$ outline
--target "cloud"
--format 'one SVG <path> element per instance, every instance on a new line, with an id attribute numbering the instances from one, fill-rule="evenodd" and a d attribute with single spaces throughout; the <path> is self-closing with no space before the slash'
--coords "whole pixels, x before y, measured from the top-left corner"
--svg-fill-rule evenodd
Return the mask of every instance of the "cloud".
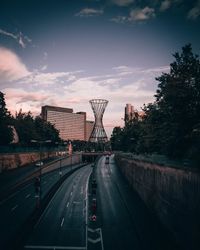
<path id="1" fill-rule="evenodd" d="M 165 11 L 170 8 L 172 3 L 171 0 L 165 0 L 161 2 L 160 11 Z"/>
<path id="2" fill-rule="evenodd" d="M 33 72 L 26 77 L 21 80 L 20 79 L 20 83 L 29 84 L 33 86 L 40 86 L 40 88 L 45 88 L 48 86 L 54 86 L 58 84 L 62 84 L 66 85 L 70 82 L 76 80 L 78 74 L 82 73 L 84 71 L 65 72 L 42 72 L 37 70 Z M 41 70 L 43 70 L 44 71 L 47 67 L 47 65 L 44 65 Z"/>
<path id="3" fill-rule="evenodd" d="M 119 6 L 127 6 L 133 3 L 135 1 L 133 0 L 111 0 L 111 2 Z"/>
<path id="4" fill-rule="evenodd" d="M 79 13 L 78 11 L 77 15 L 76 13 L 75 16 L 85 17 L 98 16 L 103 14 L 105 12 L 101 9 L 87 8 L 82 9 Z"/>
<path id="5" fill-rule="evenodd" d="M 41 71 L 45 71 L 47 69 L 48 65 L 44 65 L 41 67 Z"/>
<path id="6" fill-rule="evenodd" d="M 188 18 L 189 19 L 193 20 L 197 19 L 200 15 L 200 0 L 199 0 L 195 3 L 197 4 L 189 11 L 187 16 Z"/>
<path id="7" fill-rule="evenodd" d="M 13 52 L 3 47 L 0 47 L 0 84 L 6 81 L 11 81 L 18 80 L 25 77 L 29 75 L 30 73 L 26 67 L 21 61 L 19 57 Z"/>
<path id="8" fill-rule="evenodd" d="M 141 68 L 132 67 L 128 65 L 119 65 L 110 69 L 110 74 L 95 75 L 91 75 L 84 71 L 79 70 L 71 72 L 43 72 L 42 69 L 29 72 L 26 67 L 14 53 L 4 48 L 1 48 L 0 53 L 1 57 L 4 53 L 4 58 L 0 59 L 0 76 L 2 76 L 2 72 L 7 72 L 7 77 L 14 85 L 9 84 L 1 90 L 5 93 L 7 107 L 13 114 L 21 109 L 25 112 L 30 111 L 35 115 L 40 114 L 42 105 L 50 105 L 73 108 L 74 112 L 81 111 L 87 112 L 88 119 L 93 119 L 93 114 L 88 100 L 95 98 L 104 98 L 110 100 L 104 118 L 105 124 L 108 124 L 111 132 L 110 123 L 114 126 L 124 125 L 121 119 L 124 115 L 124 107 L 126 103 L 132 103 L 138 110 L 145 103 L 151 102 L 154 100 L 154 96 L 157 84 L 155 77 L 169 70 L 169 67 Z M 6 58 L 10 58 L 11 64 L 4 60 Z M 15 73 L 8 74 L 10 71 Z"/>
<path id="9" fill-rule="evenodd" d="M 143 8 L 136 8 L 131 10 L 129 16 L 118 16 L 111 19 L 110 20 L 117 23 L 128 23 L 139 22 L 147 20 L 155 17 L 155 9 L 147 6 Z"/>
<path id="10" fill-rule="evenodd" d="M 31 91 L 28 91 L 21 88 L 6 88 L 5 90 L 4 88 L 4 93 L 6 93 L 5 97 L 7 106 L 13 115 L 15 114 L 15 112 L 20 110 L 21 109 L 25 112 L 31 111 L 33 114 L 37 115 L 40 113 L 41 107 L 50 97 L 49 93 L 46 92 L 48 91 L 38 91 L 36 90 L 35 92 Z"/>
<path id="11" fill-rule="evenodd" d="M 130 15 L 128 19 L 130 21 L 144 21 L 149 19 L 155 17 L 155 12 L 154 8 L 151 8 L 147 6 L 146 7 L 142 8 L 144 9 L 138 8 L 131 10 Z"/>
<path id="12" fill-rule="evenodd" d="M 10 32 L 0 29 L 0 35 L 4 35 L 12 38 L 17 41 L 17 42 L 22 48 L 26 48 L 26 44 L 25 40 L 29 43 L 33 42 L 32 41 L 28 36 L 24 36 L 22 32 L 17 33 L 19 34 L 14 34 Z"/>
<path id="13" fill-rule="evenodd" d="M 125 16 L 119 16 L 115 17 L 110 19 L 110 20 L 116 23 L 123 23 L 127 22 L 128 18 Z"/>

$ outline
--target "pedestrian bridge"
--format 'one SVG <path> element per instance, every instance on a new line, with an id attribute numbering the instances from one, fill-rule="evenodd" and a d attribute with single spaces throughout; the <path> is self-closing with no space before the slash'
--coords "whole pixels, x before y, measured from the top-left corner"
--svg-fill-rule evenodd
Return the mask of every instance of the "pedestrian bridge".
<path id="1" fill-rule="evenodd" d="M 98 157 L 106 155 L 111 155 L 111 152 L 109 151 L 100 151 L 96 152 L 82 152 L 82 158 L 83 162 L 85 161 L 90 162 L 94 162 Z"/>

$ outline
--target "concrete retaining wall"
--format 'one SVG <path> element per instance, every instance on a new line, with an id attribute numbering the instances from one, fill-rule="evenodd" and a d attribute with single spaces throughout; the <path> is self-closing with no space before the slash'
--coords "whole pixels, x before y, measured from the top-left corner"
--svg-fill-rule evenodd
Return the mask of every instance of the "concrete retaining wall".
<path id="1" fill-rule="evenodd" d="M 163 166 L 146 162 L 126 158 L 122 156 L 116 155 L 115 158 L 117 164 L 128 181 L 133 188 L 139 195 L 152 212 L 156 215 L 165 227 L 171 231 L 181 249 L 189 250 L 200 249 L 200 172 L 190 169 L 181 169 Z"/>
<path id="2" fill-rule="evenodd" d="M 0 173 L 5 170 L 8 170 L 23 166 L 32 162 L 38 161 L 40 159 L 40 155 L 39 152 L 28 152 L 26 153 L 15 153 L 9 154 L 3 153 L 5 154 L 0 154 Z M 42 159 L 44 159 L 50 157 L 56 156 L 56 152 L 42 152 Z"/>

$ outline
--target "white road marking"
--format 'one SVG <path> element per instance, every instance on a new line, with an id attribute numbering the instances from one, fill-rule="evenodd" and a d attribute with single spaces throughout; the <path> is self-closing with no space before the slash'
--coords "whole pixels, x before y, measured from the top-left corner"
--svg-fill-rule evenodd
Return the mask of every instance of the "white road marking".
<path id="1" fill-rule="evenodd" d="M 86 249 L 88 249 L 88 194 L 89 180 L 90 176 L 92 172 L 92 170 L 91 170 L 89 175 L 88 176 L 86 183 L 85 196 L 86 207 L 85 208 L 86 214 L 85 212 L 86 218 Z"/>
<path id="2" fill-rule="evenodd" d="M 71 192 L 70 194 L 72 197 L 73 192 Z"/>
<path id="3" fill-rule="evenodd" d="M 101 238 L 100 237 L 94 240 L 88 237 L 88 241 L 94 244 L 95 244 L 100 241 L 101 241 Z"/>
<path id="4" fill-rule="evenodd" d="M 31 195 L 32 194 L 27 194 L 25 198 L 29 198 Z"/>
<path id="5" fill-rule="evenodd" d="M 19 206 L 17 205 L 15 206 L 10 210 L 13 211 Z"/>
<path id="6" fill-rule="evenodd" d="M 88 227 L 88 231 L 93 233 L 96 232 L 100 232 L 100 228 L 93 229 L 89 228 Z"/>
<path id="7" fill-rule="evenodd" d="M 69 201 L 67 204 L 67 208 L 69 205 Z"/>
<path id="8" fill-rule="evenodd" d="M 104 246 L 103 242 L 102 231 L 100 227 L 100 232 L 101 244 L 102 250 L 104 250 Z"/>
<path id="9" fill-rule="evenodd" d="M 86 247 L 82 247 L 70 246 L 46 246 L 36 245 L 38 246 L 34 245 L 36 246 L 32 245 L 28 245 L 24 246 L 24 248 L 29 249 L 54 249 L 52 250 L 59 249 L 57 250 L 61 249 L 66 250 L 64 249 L 68 250 L 66 249 L 75 250 L 86 250 Z"/>
<path id="10" fill-rule="evenodd" d="M 80 204 L 82 202 L 78 201 L 73 201 L 73 204 Z"/>
<path id="11" fill-rule="evenodd" d="M 62 228 L 64 221 L 64 217 L 62 219 L 61 226 Z"/>

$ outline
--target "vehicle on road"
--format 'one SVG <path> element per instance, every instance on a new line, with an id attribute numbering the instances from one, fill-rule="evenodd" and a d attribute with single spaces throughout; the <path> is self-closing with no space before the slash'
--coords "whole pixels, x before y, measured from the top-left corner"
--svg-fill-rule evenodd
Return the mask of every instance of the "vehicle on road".
<path id="1" fill-rule="evenodd" d="M 43 162 L 41 161 L 38 162 L 34 165 L 38 167 L 43 166 Z"/>
<path id="2" fill-rule="evenodd" d="M 109 156 L 107 155 L 106 157 L 105 164 L 109 164 Z"/>

